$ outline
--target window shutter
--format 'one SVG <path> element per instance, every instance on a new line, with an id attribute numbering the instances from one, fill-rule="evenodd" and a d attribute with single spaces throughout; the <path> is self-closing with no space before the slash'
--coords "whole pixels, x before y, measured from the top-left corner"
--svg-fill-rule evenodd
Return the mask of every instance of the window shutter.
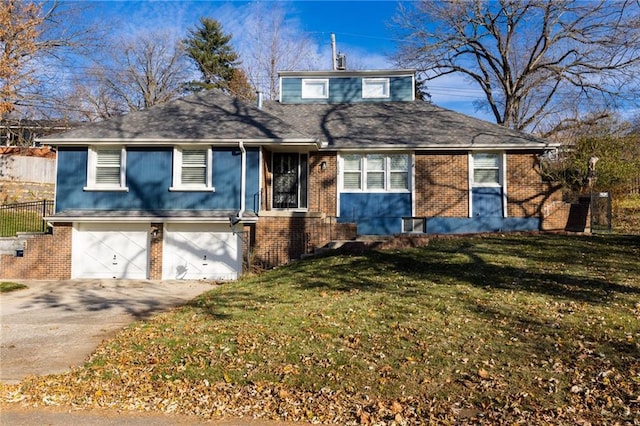
<path id="1" fill-rule="evenodd" d="M 95 183 L 101 185 L 112 185 L 119 186 L 121 183 L 120 179 L 121 155 L 121 149 L 114 149 L 112 150 L 100 150 L 96 151 L 96 172 Z"/>
<path id="2" fill-rule="evenodd" d="M 183 150 L 182 153 L 182 170 L 181 168 L 182 176 L 181 183 L 184 185 L 206 185 L 207 181 L 206 179 L 207 161 L 207 150 Z"/>

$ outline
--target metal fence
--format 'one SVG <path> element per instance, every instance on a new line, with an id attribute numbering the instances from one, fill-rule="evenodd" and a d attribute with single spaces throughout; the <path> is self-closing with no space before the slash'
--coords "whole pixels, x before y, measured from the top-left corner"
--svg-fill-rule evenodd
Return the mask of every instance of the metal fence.
<path id="1" fill-rule="evenodd" d="M 0 206 L 0 237 L 14 236 L 20 232 L 47 232 L 47 223 L 42 219 L 46 216 L 53 214 L 53 200 L 43 200 L 41 201 L 4 205 Z"/>

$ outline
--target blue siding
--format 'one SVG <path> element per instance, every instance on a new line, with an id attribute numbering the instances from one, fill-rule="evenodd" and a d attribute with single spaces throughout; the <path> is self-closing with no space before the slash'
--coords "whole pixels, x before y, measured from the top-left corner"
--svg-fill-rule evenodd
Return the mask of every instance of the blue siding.
<path id="1" fill-rule="evenodd" d="M 56 212 L 81 209 L 158 210 L 181 209 L 208 210 L 240 209 L 240 183 L 241 156 L 239 149 L 213 149 L 213 183 L 216 192 L 199 192 L 169 191 L 172 181 L 172 147 L 150 148 L 127 148 L 126 182 L 129 192 L 105 191 L 84 191 L 82 187 L 86 186 L 87 148 L 60 148 L 58 154 L 58 165 L 56 199 Z M 258 191 L 259 181 L 259 153 L 255 149 L 247 153 L 247 181 L 246 208 L 253 208 L 253 194 Z"/>
<path id="2" fill-rule="evenodd" d="M 348 222 L 357 224 L 357 232 L 361 235 L 389 235 L 401 233 L 402 229 L 402 217 L 411 216 L 411 197 L 409 193 L 344 193 L 340 195 L 340 213 L 339 222 Z"/>
<path id="3" fill-rule="evenodd" d="M 536 231 L 540 229 L 540 218 L 508 218 L 494 217 L 474 218 L 453 218 L 435 217 L 426 219 L 426 234 L 453 234 L 470 233 L 495 232 Z"/>
<path id="4" fill-rule="evenodd" d="M 479 187 L 472 189 L 472 199 L 473 217 L 503 217 L 503 204 L 502 187 Z"/>
<path id="5" fill-rule="evenodd" d="M 329 99 L 302 99 L 301 94 L 303 77 L 282 78 L 282 86 L 281 93 L 282 103 L 334 103 L 357 102 L 378 102 L 401 101 L 412 101 L 413 91 L 412 77 L 407 76 L 405 77 L 390 77 L 390 98 L 362 98 L 362 77 L 351 77 L 329 78 Z"/>

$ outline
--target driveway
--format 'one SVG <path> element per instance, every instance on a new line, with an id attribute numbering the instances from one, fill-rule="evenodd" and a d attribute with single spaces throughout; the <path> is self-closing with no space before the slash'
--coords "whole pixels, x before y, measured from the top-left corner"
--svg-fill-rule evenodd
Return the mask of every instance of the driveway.
<path id="1" fill-rule="evenodd" d="M 200 294 L 214 288 L 212 284 L 196 281 L 87 280 L 49 281 L 29 281 L 11 280 L 25 284 L 30 288 L 0 295 L 0 382 L 9 384 L 18 382 L 28 375 L 41 375 L 65 372 L 72 366 L 81 365 L 102 341 L 114 335 L 116 331 L 136 320 L 144 318 L 153 313 L 183 304 Z"/>

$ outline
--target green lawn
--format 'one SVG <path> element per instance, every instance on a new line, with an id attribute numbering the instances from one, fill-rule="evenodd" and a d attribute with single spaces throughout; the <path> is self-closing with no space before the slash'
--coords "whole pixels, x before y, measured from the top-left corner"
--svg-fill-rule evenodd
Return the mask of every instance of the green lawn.
<path id="1" fill-rule="evenodd" d="M 40 214 L 36 213 L 22 213 L 18 214 L 6 212 L 0 212 L 0 237 L 14 237 L 17 232 L 42 232 L 42 218 Z"/>
<path id="2" fill-rule="evenodd" d="M 35 404 L 64 404 L 187 413 L 207 417 L 239 415 L 340 424 L 484 423 L 489 424 L 634 424 L 640 416 L 640 236 L 494 235 L 490 236 L 435 239 L 425 248 L 337 255 L 307 260 L 221 286 L 186 306 L 134 324 L 100 347 L 84 366 L 68 374 L 32 378 L 2 389 L 3 400 Z"/>
<path id="3" fill-rule="evenodd" d="M 10 282 L 0 282 L 0 293 L 6 293 L 15 291 L 28 288 L 26 285 L 18 283 Z"/>

